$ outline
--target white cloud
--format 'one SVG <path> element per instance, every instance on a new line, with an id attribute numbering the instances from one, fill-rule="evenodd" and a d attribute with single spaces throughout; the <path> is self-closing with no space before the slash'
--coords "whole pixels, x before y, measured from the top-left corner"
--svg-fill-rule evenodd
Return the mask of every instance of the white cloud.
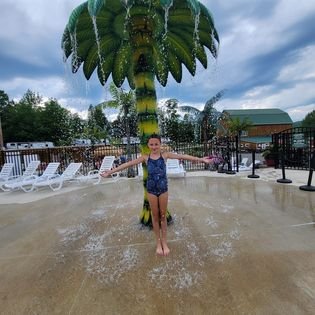
<path id="1" fill-rule="evenodd" d="M 192 77 L 185 69 L 182 84 L 177 84 L 170 76 L 166 89 L 157 84 L 157 94 L 160 104 L 164 99 L 177 98 L 181 105 L 188 104 L 202 109 L 206 101 L 222 89 L 227 89 L 227 94 L 214 106 L 219 110 L 226 108 L 252 108 L 275 107 L 287 109 L 294 121 L 311 111 L 315 97 L 315 64 L 312 60 L 315 52 L 315 45 L 303 40 L 303 33 L 315 25 L 304 25 L 305 21 L 311 21 L 310 16 L 315 14 L 315 2 L 307 0 L 243 0 L 227 1 L 201 0 L 212 12 L 221 40 L 218 61 L 214 60 L 208 52 L 209 67 L 205 70 L 198 63 L 196 76 Z M 60 43 L 62 34 L 72 10 L 85 0 L 60 0 L 50 1 L 36 0 L 32 1 L 24 0 L 1 0 L 0 35 L 1 57 L 9 57 L 13 65 L 15 61 L 20 66 L 6 69 L 6 76 L 0 75 L 0 89 L 4 90 L 11 98 L 18 99 L 29 89 L 46 97 L 56 98 L 63 106 L 84 115 L 90 104 L 95 105 L 110 98 L 107 84 L 105 88 L 100 85 L 95 74 L 88 83 L 79 68 L 78 74 L 71 74 L 69 63 L 65 65 L 66 71 L 63 71 Z M 30 66 L 25 70 L 19 60 L 35 66 L 36 71 L 30 73 Z M 284 48 L 285 54 L 276 60 L 272 55 Z M 255 61 L 258 57 L 271 55 L 261 64 Z M 258 79 L 265 74 L 266 78 L 260 83 Z"/>
<path id="2" fill-rule="evenodd" d="M 10 81 L 0 81 L 0 85 L 3 90 L 9 95 L 14 95 L 15 98 L 19 98 L 23 96 L 25 92 L 29 89 L 43 96 L 49 97 L 56 98 L 62 95 L 66 92 L 65 82 L 59 79 L 61 78 L 56 76 L 50 77 L 49 76 L 39 81 L 37 78 L 32 78 L 16 77 Z"/>
<path id="3" fill-rule="evenodd" d="M 279 74 L 277 80 L 280 82 L 303 80 L 315 79 L 315 65 L 314 61 L 315 51 L 315 45 L 311 45 L 295 51 L 291 54 L 291 58 L 295 61 L 294 62 L 284 67 Z"/>
<path id="4" fill-rule="evenodd" d="M 309 104 L 309 100 L 315 96 L 312 88 L 315 84 L 310 82 L 308 83 L 301 83 L 291 87 L 271 92 L 272 87 L 270 86 L 257 87 L 247 93 L 243 99 L 237 100 L 223 98 L 218 104 L 216 108 L 220 110 L 227 109 L 247 109 L 270 108 L 279 108 L 288 112 L 293 121 L 302 120 L 306 115 L 308 113 L 315 109 L 314 104 Z"/>

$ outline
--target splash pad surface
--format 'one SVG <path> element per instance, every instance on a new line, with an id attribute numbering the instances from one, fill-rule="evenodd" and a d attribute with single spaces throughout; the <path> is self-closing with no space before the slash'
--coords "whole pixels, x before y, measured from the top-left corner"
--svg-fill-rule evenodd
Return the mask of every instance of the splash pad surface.
<path id="1" fill-rule="evenodd" d="M 315 250 L 314 226 L 315 210 L 315 195 L 301 191 L 296 187 L 236 178 L 189 177 L 170 180 L 170 198 L 169 205 L 174 215 L 175 223 L 168 228 L 168 236 L 171 255 L 166 258 L 156 256 L 153 232 L 139 225 L 138 213 L 142 203 L 142 181 L 135 179 L 127 180 L 70 191 L 28 203 L 0 205 L 0 270 L 1 314 L 207 314 L 288 314 L 312 314 L 315 307 Z"/>

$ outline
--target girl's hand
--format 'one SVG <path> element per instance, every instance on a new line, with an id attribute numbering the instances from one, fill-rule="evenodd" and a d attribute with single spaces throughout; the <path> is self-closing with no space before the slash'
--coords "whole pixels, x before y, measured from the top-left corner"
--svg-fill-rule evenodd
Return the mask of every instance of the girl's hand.
<path id="1" fill-rule="evenodd" d="M 105 171 L 101 173 L 100 176 L 104 177 L 105 178 L 111 175 L 109 171 Z"/>
<path id="2" fill-rule="evenodd" d="M 203 156 L 202 161 L 207 164 L 212 164 L 213 163 L 213 159 L 208 157 L 204 157 Z"/>

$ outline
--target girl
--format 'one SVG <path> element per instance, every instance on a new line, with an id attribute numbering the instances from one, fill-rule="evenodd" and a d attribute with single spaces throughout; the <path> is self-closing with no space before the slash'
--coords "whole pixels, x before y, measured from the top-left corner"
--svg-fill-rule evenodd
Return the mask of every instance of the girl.
<path id="1" fill-rule="evenodd" d="M 156 254 L 166 256 L 171 252 L 167 244 L 167 226 L 166 213 L 168 201 L 168 187 L 166 171 L 166 159 L 176 159 L 189 160 L 195 162 L 211 163 L 213 161 L 208 158 L 200 158 L 189 155 L 177 154 L 169 152 L 161 152 L 161 140 L 160 136 L 156 134 L 152 134 L 148 139 L 148 143 L 147 144 L 150 151 L 150 155 L 143 155 L 138 158 L 123 164 L 111 170 L 101 173 L 101 176 L 105 177 L 109 176 L 113 173 L 118 172 L 129 167 L 145 162 L 147 165 L 148 172 L 147 183 L 147 194 L 152 214 L 153 229 L 156 237 Z"/>

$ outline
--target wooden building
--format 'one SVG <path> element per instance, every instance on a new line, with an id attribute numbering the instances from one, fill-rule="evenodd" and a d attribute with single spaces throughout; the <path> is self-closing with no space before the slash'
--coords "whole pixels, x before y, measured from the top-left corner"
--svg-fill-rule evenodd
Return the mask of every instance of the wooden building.
<path id="1" fill-rule="evenodd" d="M 223 116 L 231 118 L 238 118 L 241 122 L 247 118 L 253 125 L 246 131 L 242 131 L 241 136 L 241 149 L 245 150 L 250 149 L 255 149 L 258 151 L 265 149 L 271 143 L 272 139 L 272 134 L 280 132 L 284 130 L 292 128 L 293 122 L 289 115 L 281 109 L 273 108 L 266 109 L 253 109 L 231 110 L 223 110 Z M 222 120 L 220 123 L 222 124 L 222 128 L 218 127 L 218 131 L 222 136 L 222 131 L 226 130 L 226 126 L 223 125 L 226 124 L 226 120 Z"/>

